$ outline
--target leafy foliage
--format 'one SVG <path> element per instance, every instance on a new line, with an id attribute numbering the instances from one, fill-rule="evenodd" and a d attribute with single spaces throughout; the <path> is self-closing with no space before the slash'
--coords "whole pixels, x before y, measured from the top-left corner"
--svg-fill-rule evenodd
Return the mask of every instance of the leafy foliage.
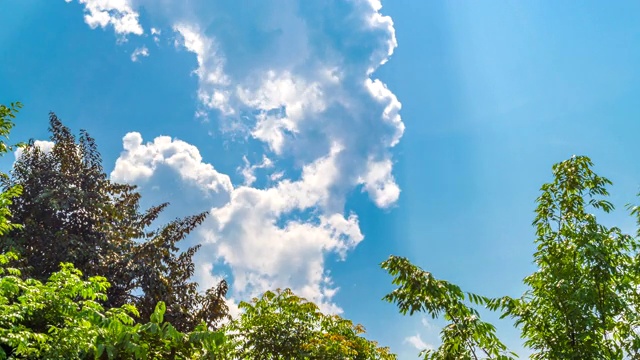
<path id="1" fill-rule="evenodd" d="M 356 360 L 377 359 L 396 359 L 395 355 L 391 354 L 388 348 L 378 347 L 376 342 L 370 341 L 361 336 L 365 331 L 361 325 L 357 325 L 336 315 L 324 315 L 316 305 L 295 295 L 288 288 L 283 291 L 265 292 L 262 297 L 253 299 L 252 303 L 242 302 L 239 306 L 244 312 L 228 326 L 228 330 L 234 344 L 232 358 L 245 359 L 348 359 Z"/>
<path id="2" fill-rule="evenodd" d="M 16 115 L 22 107 L 22 103 L 16 102 L 12 103 L 8 106 L 0 104 L 0 156 L 5 154 L 10 151 L 14 150 L 16 146 L 20 146 L 23 144 L 12 145 L 8 145 L 6 141 L 8 141 L 10 132 L 15 125 L 14 120 L 16 117 Z"/>
<path id="3" fill-rule="evenodd" d="M 638 314 L 640 277 L 639 246 L 638 239 L 626 234 L 616 227 L 609 228 L 598 223 L 595 216 L 589 210 L 610 212 L 614 206 L 603 198 L 609 195 L 605 186 L 612 183 L 607 179 L 597 175 L 591 170 L 592 164 L 587 157 L 575 157 L 553 166 L 554 182 L 542 186 L 535 218 L 537 252 L 533 255 L 538 270 L 523 281 L 530 288 L 520 299 L 504 301 L 506 314 L 515 318 L 516 324 L 521 327 L 525 344 L 535 350 L 534 359 L 582 359 L 589 358 L 608 359 L 639 358 L 640 338 L 636 330 L 640 322 Z"/>
<path id="4" fill-rule="evenodd" d="M 482 303 L 489 300 L 477 295 L 470 293 L 465 294 L 459 287 L 446 281 L 434 278 L 432 274 L 410 263 L 406 258 L 392 256 L 382 264 L 382 268 L 388 271 L 394 278 L 393 284 L 400 286 L 383 299 L 387 301 L 396 303 L 401 313 L 411 315 L 417 312 L 427 312 L 433 319 L 442 316 L 449 322 L 441 332 L 442 345 L 436 350 L 427 349 L 420 353 L 426 359 L 438 360 L 453 359 L 512 359 L 516 355 L 508 352 L 506 346 L 497 338 L 494 326 L 481 320 L 478 311 L 468 305 L 467 298 L 476 303 Z"/>
<path id="5" fill-rule="evenodd" d="M 22 189 L 19 185 L 15 185 L 9 187 L 0 193 L 0 235 L 5 234 L 10 231 L 20 229 L 21 225 L 11 222 L 12 215 L 9 206 L 13 204 L 13 199 L 21 195 Z M 7 145 L 6 141 L 9 141 L 9 134 L 11 130 L 15 125 L 14 120 L 18 111 L 23 105 L 18 102 L 16 103 L 11 103 L 8 107 L 4 105 L 0 104 L 0 156 L 4 155 L 16 147 Z M 0 172 L 0 179 L 7 179 L 7 175 Z"/>
<path id="6" fill-rule="evenodd" d="M 542 186 L 534 221 L 537 250 L 534 254 L 534 262 L 538 267 L 537 271 L 523 280 L 529 289 L 518 299 L 507 297 L 491 299 L 470 293 L 466 294 L 468 301 L 502 313 L 502 317 L 511 316 L 521 331 L 526 345 L 533 350 L 532 359 L 623 359 L 640 357 L 639 313 L 640 295 L 640 264 L 639 239 L 623 233 L 619 228 L 600 225 L 590 210 L 608 212 L 613 211 L 613 205 L 605 199 L 610 181 L 595 174 L 591 169 L 593 165 L 590 158 L 574 157 L 553 166 L 554 181 Z M 513 356 L 497 338 L 493 326 L 479 320 L 477 311 L 465 303 L 465 294 L 456 286 L 436 278 L 404 259 L 393 256 L 381 264 L 394 278 L 393 283 L 400 286 L 384 298 L 396 304 L 402 313 L 426 312 L 435 317 L 442 315 L 450 322 L 441 333 L 442 344 L 436 351 L 424 351 L 425 359 L 498 359 Z M 637 216 L 640 226 L 640 207 L 631 207 L 632 214 Z"/>
<path id="7" fill-rule="evenodd" d="M 106 292 L 110 285 L 105 278 L 98 276 L 83 280 L 82 273 L 70 264 L 62 264 L 60 271 L 53 273 L 46 284 L 34 279 L 23 280 L 19 270 L 7 266 L 18 258 L 14 253 L 0 254 L 0 359 L 221 359 L 220 350 L 224 341 L 224 335 L 220 332 L 209 331 L 203 322 L 190 333 L 183 333 L 164 320 L 165 304 L 159 301 L 150 317 L 150 322 L 143 324 L 134 322 L 134 317 L 138 317 L 138 310 L 132 304 L 105 310 L 100 303 L 106 299 Z"/>
<path id="8" fill-rule="evenodd" d="M 169 204 L 161 204 L 143 212 L 139 211 L 140 195 L 134 186 L 110 182 L 104 172 L 95 140 L 84 130 L 77 141 L 71 132 L 54 114 L 50 114 L 50 130 L 53 149 L 46 153 L 31 142 L 23 149 L 22 156 L 16 161 L 11 178 L 4 182 L 7 189 L 24 188 L 23 194 L 12 203 L 6 203 L 16 222 L 24 225 L 24 229 L 11 232 L 0 239 L 0 251 L 15 251 L 21 254 L 23 270 L 30 276 L 44 282 L 58 269 L 60 263 L 69 262 L 89 276 L 101 275 L 114 283 L 107 291 L 108 298 L 104 305 L 108 308 L 134 303 L 144 318 L 149 318 L 159 300 L 167 306 L 167 318 L 181 331 L 193 330 L 202 320 L 212 327 L 228 313 L 224 299 L 228 285 L 223 281 L 217 286 L 202 293 L 198 291 L 197 284 L 190 280 L 194 271 L 193 257 L 199 247 L 193 247 L 181 252 L 177 245 L 206 218 L 206 212 L 176 220 L 155 230 L 148 228 Z"/>
<path id="9" fill-rule="evenodd" d="M 166 304 L 158 302 L 147 323 L 136 321 L 140 315 L 134 305 L 126 305 L 105 310 L 101 304 L 106 300 L 106 293 L 110 285 L 104 277 L 96 276 L 84 280 L 81 271 L 66 263 L 44 283 L 34 279 L 23 279 L 19 269 L 9 266 L 19 258 L 15 253 L 0 254 L 0 359 L 242 359 L 396 359 L 395 354 L 360 336 L 364 331 L 363 327 L 334 315 L 323 315 L 315 305 L 295 295 L 289 290 L 265 293 L 262 298 L 240 305 L 246 311 L 237 319 L 217 331 L 213 331 L 203 321 L 190 332 L 181 332 L 165 319 Z"/>

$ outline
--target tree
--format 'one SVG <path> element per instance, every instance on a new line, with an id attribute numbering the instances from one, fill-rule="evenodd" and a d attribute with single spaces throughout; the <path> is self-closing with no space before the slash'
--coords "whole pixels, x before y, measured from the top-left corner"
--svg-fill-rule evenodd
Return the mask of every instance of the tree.
<path id="1" fill-rule="evenodd" d="M 538 270 L 523 280 L 528 289 L 520 298 L 505 297 L 492 299 L 470 293 L 463 293 L 460 288 L 445 281 L 437 280 L 430 274 L 412 264 L 406 259 L 393 256 L 381 264 L 394 278 L 393 283 L 399 286 L 384 299 L 396 303 L 402 313 L 424 311 L 435 317 L 442 315 L 450 322 L 441 333 L 442 344 L 437 350 L 424 352 L 425 359 L 497 359 L 512 356 L 497 338 L 493 326 L 480 320 L 474 304 L 501 311 L 503 317 L 512 317 L 520 329 L 526 345 L 534 351 L 533 359 L 619 359 L 640 357 L 640 339 L 637 330 L 640 325 L 639 309 L 640 299 L 640 272 L 639 231 L 636 237 L 625 234 L 618 228 L 601 225 L 590 211 L 601 211 L 607 213 L 613 210 L 613 205 L 605 199 L 610 181 L 595 174 L 591 169 L 593 165 L 589 158 L 581 156 L 571 158 L 553 166 L 554 181 L 542 186 L 534 221 L 537 249 L 533 257 Z M 631 207 L 632 214 L 637 216 L 640 226 L 640 207 Z"/>
<path id="2" fill-rule="evenodd" d="M 533 359 L 620 359 L 640 356 L 640 338 L 636 331 L 640 321 L 638 314 L 640 275 L 640 256 L 638 239 L 626 234 L 616 227 L 609 228 L 598 223 L 595 215 L 588 212 L 600 210 L 607 213 L 613 210 L 613 205 L 603 198 L 609 195 L 605 187 L 612 183 L 607 179 L 597 175 L 590 169 L 593 165 L 587 157 L 575 157 L 553 166 L 554 182 L 543 185 L 541 195 L 537 200 L 538 204 L 535 221 L 537 250 L 534 256 L 534 262 L 538 267 L 537 271 L 524 279 L 524 283 L 530 288 L 517 301 L 507 298 L 503 300 L 506 315 L 512 316 L 521 328 L 525 344 L 535 351 Z"/>
<path id="3" fill-rule="evenodd" d="M 392 256 L 380 265 L 394 278 L 392 283 L 400 286 L 385 296 L 384 300 L 397 304 L 401 313 L 412 315 L 416 312 L 426 312 L 433 318 L 443 317 L 448 322 L 441 332 L 441 344 L 439 348 L 434 350 L 430 349 L 422 350 L 421 355 L 425 359 L 438 360 L 458 359 L 462 360 L 493 359 L 513 359 L 516 355 L 508 351 L 506 346 L 496 336 L 496 329 L 492 324 L 482 321 L 477 310 L 470 306 L 470 302 L 478 304 L 491 301 L 476 294 L 463 292 L 459 287 L 446 281 L 434 278 L 432 274 L 410 263 L 408 259 L 396 256 Z"/>
<path id="4" fill-rule="evenodd" d="M 134 186 L 115 183 L 109 180 L 104 172 L 95 140 L 85 131 L 81 131 L 78 141 L 67 127 L 52 113 L 50 117 L 51 140 L 54 144 L 50 152 L 44 151 L 31 142 L 24 147 L 22 154 L 15 164 L 10 177 L 5 182 L 5 189 L 20 187 L 25 190 L 8 208 L 16 222 L 25 225 L 21 231 L 12 231 L 1 238 L 0 251 L 12 250 L 20 253 L 25 274 L 40 281 L 46 281 L 59 267 L 60 263 L 71 263 L 88 276 L 104 276 L 112 282 L 105 305 L 108 309 L 130 303 L 135 304 L 143 318 L 148 318 L 153 312 L 157 303 L 162 300 L 167 306 L 166 318 L 182 331 L 193 330 L 202 320 L 212 327 L 228 313 L 225 301 L 227 286 L 225 281 L 203 293 L 199 292 L 196 283 L 190 280 L 194 272 L 193 257 L 199 246 L 180 251 L 178 244 L 207 217 L 205 212 L 174 221 L 157 229 L 149 228 L 168 204 L 161 204 L 143 212 L 139 210 L 140 195 Z"/>
<path id="5" fill-rule="evenodd" d="M 233 344 L 232 359 L 330 359 L 351 360 L 396 359 L 395 355 L 391 354 L 388 348 L 379 347 L 376 342 L 370 341 L 361 336 L 365 331 L 361 325 L 357 325 L 336 315 L 324 315 L 316 305 L 292 293 L 290 289 L 265 292 L 260 298 L 253 299 L 251 303 L 241 302 L 239 306 L 244 312 L 226 328 Z"/>
<path id="6" fill-rule="evenodd" d="M 397 359 L 388 350 L 361 336 L 364 331 L 362 327 L 335 315 L 323 315 L 315 305 L 295 295 L 289 290 L 268 292 L 251 303 L 241 303 L 244 313 L 237 319 L 217 331 L 211 330 L 203 321 L 190 332 L 181 332 L 163 317 L 167 307 L 160 301 L 146 322 L 142 322 L 135 306 L 129 305 L 107 309 L 103 307 L 110 284 L 103 276 L 95 276 L 85 279 L 82 273 L 71 264 L 65 263 L 44 283 L 32 278 L 24 278 L 19 269 L 9 266 L 19 258 L 15 253 L 0 254 L 0 359 L 207 359 L 216 360 L 265 359 L 352 360 Z"/>

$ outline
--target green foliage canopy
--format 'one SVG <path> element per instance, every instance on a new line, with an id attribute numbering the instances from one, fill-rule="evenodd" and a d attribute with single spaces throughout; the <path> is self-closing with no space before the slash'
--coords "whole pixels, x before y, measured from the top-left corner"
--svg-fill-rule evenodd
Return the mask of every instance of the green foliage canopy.
<path id="1" fill-rule="evenodd" d="M 290 289 L 265 292 L 260 298 L 256 298 L 249 302 L 241 302 L 239 306 L 243 311 L 239 317 L 231 322 L 227 329 L 233 343 L 234 353 L 233 358 L 244 359 L 271 359 L 348 360 L 385 360 L 396 359 L 395 355 L 391 354 L 388 348 L 380 347 L 376 343 L 360 336 L 365 332 L 364 328 L 336 315 L 323 314 L 316 305 L 292 293 Z"/>
<path id="2" fill-rule="evenodd" d="M 148 323 L 136 323 L 139 313 L 133 304 L 105 310 L 101 304 L 107 299 L 106 292 L 111 284 L 103 277 L 95 276 L 83 281 L 82 272 L 67 263 L 61 265 L 60 271 L 54 272 L 45 284 L 32 278 L 23 279 L 20 270 L 9 266 L 19 258 L 15 253 L 0 254 L 0 359 L 222 359 L 220 349 L 224 341 L 224 333 L 209 330 L 204 322 L 190 332 L 184 334 L 164 320 L 165 304 L 159 301 Z"/>

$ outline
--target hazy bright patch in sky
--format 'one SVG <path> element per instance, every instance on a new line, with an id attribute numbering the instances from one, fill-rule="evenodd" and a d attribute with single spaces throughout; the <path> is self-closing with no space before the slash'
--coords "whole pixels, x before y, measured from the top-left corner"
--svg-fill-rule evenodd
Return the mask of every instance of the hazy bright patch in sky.
<path id="1" fill-rule="evenodd" d="M 563 4 L 553 2 L 519 3 L 467 3 L 359 0 L 341 1 L 81 0 L 57 1 L 9 0 L 0 16 L 0 103 L 22 100 L 25 104 L 14 138 L 46 139 L 46 113 L 52 109 L 73 129 L 85 128 L 96 137 L 113 180 L 138 184 L 148 205 L 168 200 L 173 204 L 168 218 L 209 210 L 212 216 L 187 242 L 203 244 L 197 258 L 197 280 L 208 287 L 224 276 L 231 282 L 231 301 L 238 301 L 275 287 L 290 287 L 296 292 L 367 327 L 370 336 L 407 358 L 415 358 L 418 348 L 437 345 L 438 324 L 420 317 L 404 318 L 380 298 L 393 287 L 377 265 L 391 253 L 402 255 L 467 289 L 489 295 L 519 295 L 521 278 L 530 272 L 532 230 L 529 225 L 538 187 L 549 178 L 550 165 L 575 153 L 590 155 L 602 173 L 614 179 L 613 200 L 619 207 L 633 200 L 640 178 L 637 162 L 640 109 L 634 104 L 640 90 L 639 5 L 634 2 Z M 518 333 L 505 324 L 499 328 L 509 344 L 519 351 Z M 633 221 L 620 213 L 610 219 L 630 228 Z"/>

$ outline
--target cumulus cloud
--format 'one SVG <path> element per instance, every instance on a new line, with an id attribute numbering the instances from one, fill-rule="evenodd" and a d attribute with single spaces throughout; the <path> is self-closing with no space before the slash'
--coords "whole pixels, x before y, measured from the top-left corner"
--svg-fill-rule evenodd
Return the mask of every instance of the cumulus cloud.
<path id="1" fill-rule="evenodd" d="M 145 46 L 141 46 L 143 47 L 139 47 L 134 50 L 131 55 L 131 59 L 133 62 L 137 62 L 139 59 L 139 57 L 145 57 L 149 56 L 149 51 L 147 47 Z"/>
<path id="2" fill-rule="evenodd" d="M 198 66 L 194 71 L 200 82 L 198 93 L 202 106 L 198 113 L 202 116 L 205 111 L 220 111 L 223 128 L 242 132 L 254 139 L 266 144 L 275 156 L 294 156 L 304 164 L 326 154 L 333 142 L 348 144 L 339 161 L 344 180 L 338 187 L 345 191 L 359 183 L 380 207 L 389 207 L 396 201 L 400 192 L 391 173 L 390 149 L 396 145 L 404 132 L 404 126 L 399 115 L 401 104 L 383 82 L 372 77 L 374 70 L 386 61 L 397 45 L 392 20 L 380 13 L 380 1 L 360 1 L 345 4 L 338 13 L 327 4 L 323 5 L 292 1 L 282 1 L 276 6 L 255 5 L 239 12 L 220 5 L 212 6 L 212 13 L 227 12 L 229 17 L 238 16 L 232 21 L 239 36 L 227 36 L 228 22 L 194 18 L 173 27 L 179 35 L 177 44 L 196 55 Z M 243 37 L 251 29 L 259 29 L 251 33 L 254 38 Z"/>
<path id="3" fill-rule="evenodd" d="M 54 143 L 50 141 L 44 140 L 35 140 L 33 145 L 41 150 L 46 153 L 49 153 L 53 149 Z M 19 148 L 14 151 L 15 160 L 17 160 L 22 156 L 23 152 L 23 148 Z"/>
<path id="4" fill-rule="evenodd" d="M 223 69 L 225 60 L 219 53 L 214 40 L 203 35 L 200 31 L 197 25 L 181 24 L 176 24 L 173 29 L 181 36 L 176 41 L 176 46 L 182 46 L 187 50 L 196 54 L 198 67 L 194 72 L 198 77 L 200 81 L 200 88 L 198 92 L 198 96 L 201 102 L 208 108 L 216 108 L 226 115 L 230 115 L 235 112 L 228 104 L 229 93 L 223 87 L 230 83 Z"/>
<path id="5" fill-rule="evenodd" d="M 245 155 L 243 158 L 244 166 L 238 169 L 244 178 L 244 185 L 251 186 L 256 180 L 255 171 L 258 169 L 267 169 L 273 167 L 273 162 L 265 155 L 264 155 L 261 163 L 252 165 L 249 161 Z"/>
<path id="6" fill-rule="evenodd" d="M 159 44 L 160 40 L 161 30 L 157 28 L 152 27 L 150 30 L 150 32 L 154 42 L 157 44 Z"/>
<path id="7" fill-rule="evenodd" d="M 404 338 L 404 343 L 408 343 L 416 349 L 420 351 L 425 350 L 432 350 L 436 347 L 431 343 L 422 339 L 422 336 L 420 332 L 418 332 L 414 335 L 408 336 Z M 436 340 L 434 336 L 437 332 L 437 331 L 434 332 L 435 328 L 424 315 L 421 319 L 421 323 L 423 327 L 423 333 L 426 333 L 427 338 L 432 340 L 432 341 Z"/>
<path id="8" fill-rule="evenodd" d="M 420 335 L 421 334 L 416 334 L 405 338 L 405 342 L 408 343 L 418 350 L 423 351 L 421 350 L 429 349 L 433 349 L 433 346 L 430 345 L 423 341 Z"/>
<path id="9" fill-rule="evenodd" d="M 385 159 L 380 161 L 376 161 L 369 159 L 366 172 L 363 176 L 359 178 L 359 182 L 364 185 L 364 190 L 366 190 L 377 205 L 382 208 L 390 207 L 399 197 L 400 189 L 396 183 L 392 173 L 393 164 L 390 159 Z"/>
<path id="10" fill-rule="evenodd" d="M 79 3 L 84 5 L 85 12 L 84 21 L 93 29 L 99 27 L 104 28 L 112 26 L 116 34 L 124 36 L 129 34 L 142 35 L 144 31 L 139 22 L 139 14 L 133 10 L 131 3 L 127 0 L 78 0 Z M 68 3 L 73 0 L 64 0 Z"/>
<path id="11" fill-rule="evenodd" d="M 132 132 L 125 135 L 123 142 L 124 150 L 116 161 L 115 167 L 111 174 L 111 178 L 115 181 L 130 183 L 143 183 L 150 178 L 159 167 L 164 166 L 174 171 L 184 181 L 203 191 L 208 196 L 229 194 L 233 189 L 229 176 L 218 172 L 213 166 L 202 162 L 202 156 L 196 147 L 185 142 L 165 136 L 157 137 L 154 141 L 144 144 L 141 134 L 136 132 Z"/>
<path id="12" fill-rule="evenodd" d="M 321 2 L 286 0 L 270 2 L 253 2 L 239 6 L 232 2 L 193 1 L 186 4 L 180 1 L 123 0 L 99 1 L 81 0 L 88 14 L 104 12 L 111 18 L 137 15 L 132 4 L 142 7 L 151 19 L 160 19 L 174 31 L 176 49 L 192 53 L 196 61 L 192 73 L 198 80 L 197 96 L 200 104 L 195 111 L 197 117 L 218 125 L 223 136 L 244 141 L 253 149 L 263 149 L 253 164 L 245 157 L 238 170 L 244 179 L 242 185 L 234 186 L 229 178 L 204 161 L 196 146 L 168 137 L 159 137 L 145 144 L 140 133 L 128 133 L 123 140 L 124 149 L 111 176 L 118 181 L 144 183 L 165 169 L 189 186 L 212 195 L 211 216 L 199 234 L 203 245 L 199 278 L 206 283 L 216 279 L 209 273 L 216 263 L 227 264 L 232 279 L 232 296 L 239 298 L 276 287 L 288 287 L 334 311 L 340 310 L 331 300 L 337 288 L 327 268 L 327 255 L 335 254 L 341 259 L 363 239 L 356 214 L 345 212 L 346 197 L 355 189 L 363 190 L 379 208 L 392 207 L 401 193 L 393 174 L 393 148 L 403 136 L 404 125 L 399 114 L 401 104 L 391 90 L 375 76 L 375 70 L 389 59 L 397 45 L 392 18 L 382 15 L 380 0 L 331 1 Z M 112 20 L 86 22 L 92 27 L 112 25 L 120 33 Z M 152 37 L 160 34 L 157 28 L 151 28 Z"/>
<path id="13" fill-rule="evenodd" d="M 276 287 L 290 287 L 299 294 L 315 301 L 328 311 L 337 312 L 341 310 L 330 301 L 336 290 L 325 267 L 325 256 L 331 252 L 344 259 L 348 250 L 352 249 L 364 238 L 359 228 L 357 216 L 327 211 L 330 187 L 340 179 L 335 160 L 343 148 L 335 144 L 329 154 L 304 167 L 300 180 L 281 179 L 276 185 L 263 189 L 244 186 L 233 188 L 228 177 L 219 173 L 210 165 L 203 162 L 196 147 L 168 137 L 159 137 L 145 145 L 140 134 L 133 132 L 123 138 L 123 150 L 111 175 L 112 180 L 142 184 L 151 177 L 159 166 L 165 165 L 176 174 L 196 188 L 212 192 L 229 194 L 228 198 L 212 208 L 211 216 L 200 231 L 202 248 L 199 254 L 198 281 L 205 287 L 213 285 L 219 279 L 210 273 L 213 266 L 212 258 L 229 266 L 233 279 L 232 296 L 246 298 Z M 260 167 L 267 167 L 268 160 L 263 159 Z"/>

